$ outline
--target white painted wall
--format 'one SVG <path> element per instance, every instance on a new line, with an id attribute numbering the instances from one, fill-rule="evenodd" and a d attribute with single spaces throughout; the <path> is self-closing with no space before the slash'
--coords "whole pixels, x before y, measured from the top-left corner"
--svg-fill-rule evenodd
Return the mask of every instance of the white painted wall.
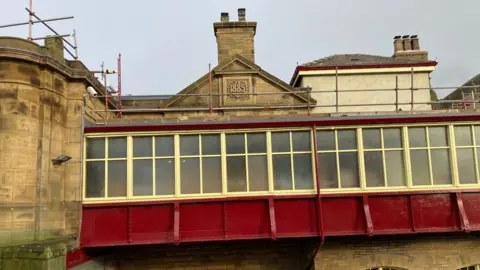
<path id="1" fill-rule="evenodd" d="M 339 112 L 383 111 L 395 111 L 396 94 L 395 90 L 396 82 L 396 76 L 398 76 L 398 88 L 402 89 L 407 88 L 411 89 L 411 73 L 403 73 L 342 74 L 338 74 L 338 87 L 339 91 L 338 96 Z M 320 75 L 303 75 L 300 85 L 302 87 L 312 87 L 312 91 L 327 91 L 336 89 L 336 76 L 331 74 Z M 336 112 L 335 106 L 336 100 L 336 93 L 332 92 L 320 93 L 312 93 L 312 97 L 317 100 L 317 105 L 327 106 L 325 107 L 318 107 L 312 112 Z M 418 72 L 413 74 L 413 88 L 426 88 L 430 87 L 429 76 L 429 72 Z M 414 90 L 413 98 L 415 102 L 430 102 L 430 89 Z M 398 90 L 398 103 L 411 103 L 411 90 Z M 431 110 L 431 104 L 415 104 L 413 108 L 416 111 L 420 111 Z M 344 90 L 354 90 L 374 89 L 384 89 L 384 91 L 366 91 L 348 92 Z M 403 111 L 407 111 L 411 110 L 411 104 L 398 105 Z M 354 104 L 362 104 L 359 106 L 349 106 Z"/>

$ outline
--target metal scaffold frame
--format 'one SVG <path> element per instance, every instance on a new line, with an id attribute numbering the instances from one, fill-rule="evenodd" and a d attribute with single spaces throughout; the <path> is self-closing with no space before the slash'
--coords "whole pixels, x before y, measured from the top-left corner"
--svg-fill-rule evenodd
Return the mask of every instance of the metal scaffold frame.
<path id="1" fill-rule="evenodd" d="M 24 22 L 4 25 L 1 25 L 0 28 L 4 28 L 28 25 L 28 41 L 42 40 L 54 37 L 58 37 L 62 39 L 64 43 L 68 45 L 68 46 L 75 51 L 72 53 L 68 48 L 64 47 L 64 49 L 73 59 L 78 60 L 78 52 L 77 37 L 75 29 L 74 29 L 72 34 L 60 34 L 51 27 L 47 22 L 51 22 L 65 20 L 74 19 L 74 16 L 60 17 L 48 19 L 42 19 L 34 12 L 33 7 L 33 0 L 29 0 L 29 7 L 24 9 L 28 12 L 28 22 Z M 33 26 L 38 23 L 42 24 L 51 31 L 55 35 L 51 35 L 42 37 L 32 37 L 33 33 Z M 68 41 L 65 37 L 73 37 L 73 44 Z"/>

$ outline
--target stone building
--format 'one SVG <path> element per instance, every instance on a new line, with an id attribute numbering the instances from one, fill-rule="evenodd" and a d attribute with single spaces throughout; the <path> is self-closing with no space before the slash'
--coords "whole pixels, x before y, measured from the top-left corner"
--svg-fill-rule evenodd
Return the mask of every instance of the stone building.
<path id="1" fill-rule="evenodd" d="M 308 90 L 331 88 L 332 66 L 339 67 L 339 61 L 352 61 L 351 57 L 339 56 L 316 62 L 314 72 L 321 71 L 321 65 L 328 66 L 324 73 L 302 73 L 300 65 L 290 85 L 263 70 L 255 61 L 254 38 L 257 24 L 246 20 L 245 9 L 238 9 L 238 21 L 231 20 L 226 12 L 214 26 L 218 49 L 218 65 L 174 96 L 125 97 L 120 110 L 119 99 L 110 95 L 81 62 L 64 59 L 61 39 L 49 38 L 44 46 L 16 38 L 0 38 L 0 250 L 0 269 L 360 269 L 386 270 L 391 269 L 478 269 L 480 265 L 477 232 L 480 228 L 479 208 L 479 185 L 480 116 L 475 112 L 436 110 L 415 105 L 413 114 L 408 106 L 396 112 L 395 101 L 369 96 L 376 106 L 375 115 L 364 110 L 365 106 L 355 107 L 356 116 L 332 114 L 331 98 Z M 415 88 L 430 84 L 428 76 L 436 63 L 427 61 L 426 52 L 407 50 L 390 59 L 358 55 L 356 61 L 389 61 L 414 69 Z M 389 78 L 406 75 L 409 71 L 392 67 L 375 67 L 371 74 L 352 64 L 353 75 L 339 74 L 342 90 L 352 87 L 363 91 L 373 78 L 383 77 L 383 68 L 392 73 Z M 340 97 L 339 113 L 351 102 L 367 102 Z M 415 99 L 429 101 L 428 90 L 415 93 Z M 93 89 L 99 96 L 90 96 L 88 89 Z M 331 106 L 327 111 L 317 104 Z"/>
<path id="2" fill-rule="evenodd" d="M 437 62 L 428 60 L 428 53 L 420 49 L 418 36 L 396 36 L 394 42 L 394 53 L 392 57 L 361 54 L 337 54 L 297 66 L 290 83 L 293 87 L 309 87 L 313 90 L 312 96 L 319 101 L 314 112 L 324 112 L 393 111 L 405 110 L 422 111 L 433 109 L 430 102 L 436 100 L 436 95 L 430 88 L 430 73 L 434 71 Z"/>

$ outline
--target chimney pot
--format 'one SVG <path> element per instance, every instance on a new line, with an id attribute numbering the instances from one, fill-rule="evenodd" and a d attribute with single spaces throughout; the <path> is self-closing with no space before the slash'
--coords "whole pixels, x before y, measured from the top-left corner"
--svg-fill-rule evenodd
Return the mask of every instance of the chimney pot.
<path id="1" fill-rule="evenodd" d="M 411 41 L 410 36 L 408 35 L 402 37 L 403 39 L 403 48 L 405 51 L 409 51 L 412 50 Z"/>
<path id="2" fill-rule="evenodd" d="M 403 42 L 401 38 L 401 36 L 395 36 L 394 39 L 394 51 L 395 55 L 396 53 L 404 50 L 403 46 Z"/>
<path id="3" fill-rule="evenodd" d="M 244 8 L 239 8 L 238 11 L 238 20 L 241 21 L 246 21 L 246 9 Z"/>
<path id="4" fill-rule="evenodd" d="M 222 12 L 221 15 L 221 22 L 228 22 L 229 20 L 229 13 L 225 12 Z"/>
<path id="5" fill-rule="evenodd" d="M 412 35 L 411 38 L 411 49 L 414 50 L 420 50 L 419 41 L 418 35 Z"/>

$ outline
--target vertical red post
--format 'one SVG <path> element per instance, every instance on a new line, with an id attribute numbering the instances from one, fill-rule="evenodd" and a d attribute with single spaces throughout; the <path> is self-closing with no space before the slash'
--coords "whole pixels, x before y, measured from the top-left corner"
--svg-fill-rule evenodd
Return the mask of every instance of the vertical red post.
<path id="1" fill-rule="evenodd" d="M 121 91 L 121 54 L 119 54 L 117 62 L 118 76 L 118 98 L 120 112 L 119 110 L 119 116 L 121 119 L 122 115 L 122 110 Z"/>
<path id="2" fill-rule="evenodd" d="M 269 197 L 268 201 L 269 209 L 269 214 L 271 233 L 271 238 L 272 240 L 276 240 L 277 236 L 276 221 L 275 214 L 275 210 L 274 201 L 273 197 Z"/>
<path id="3" fill-rule="evenodd" d="M 320 184 L 319 167 L 318 163 L 317 146 L 316 125 L 312 125 L 313 139 L 313 143 L 315 151 L 314 150 L 315 171 L 316 185 L 317 191 L 316 189 L 317 211 L 317 228 L 321 237 L 322 243 L 323 245 L 324 239 L 325 241 L 323 222 L 323 215 L 321 199 L 320 192 Z"/>
<path id="4" fill-rule="evenodd" d="M 177 202 L 175 202 L 173 206 L 174 206 L 174 233 L 173 231 L 174 241 L 175 245 L 179 245 L 180 241 L 180 230 L 179 226 L 180 220 L 180 214 L 179 203 Z"/>

